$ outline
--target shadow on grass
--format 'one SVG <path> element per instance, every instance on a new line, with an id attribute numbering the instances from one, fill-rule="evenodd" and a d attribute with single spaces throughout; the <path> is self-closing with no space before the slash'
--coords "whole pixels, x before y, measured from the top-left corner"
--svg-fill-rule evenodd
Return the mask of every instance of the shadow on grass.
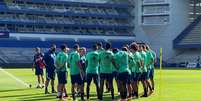
<path id="1" fill-rule="evenodd" d="M 47 100 L 56 99 L 56 95 L 40 95 L 42 96 L 38 96 L 26 97 L 20 98 L 20 101 L 38 101 Z"/>
<path id="2" fill-rule="evenodd" d="M 3 92 L 1 93 L 6 92 L 19 91 L 24 91 L 32 89 L 36 89 L 34 88 L 26 88 L 24 89 L 12 89 L 4 90 L 0 90 L 0 93 Z"/>
<path id="3" fill-rule="evenodd" d="M 56 101 L 56 98 L 52 97 L 53 98 L 47 97 L 41 97 L 39 98 L 27 99 L 22 99 L 19 101 L 36 101 L 49 100 L 55 99 L 55 101 Z"/>
<path id="4" fill-rule="evenodd" d="M 54 100 L 52 99 L 58 100 L 56 98 L 56 94 L 52 94 L 48 95 L 40 94 L 41 95 L 32 96 L 34 95 L 30 96 L 22 97 L 21 96 L 20 101 L 35 101 L 50 100 Z M 106 101 L 111 101 L 111 97 L 110 93 L 106 93 L 105 95 L 104 93 L 103 100 Z M 91 101 L 97 101 L 97 95 L 95 93 L 91 93 L 90 96 Z M 70 92 L 69 95 L 68 93 L 69 97 L 71 97 L 72 99 Z M 120 97 L 116 96 L 115 96 L 116 99 Z M 77 99 L 80 99 L 80 97 L 77 97 Z M 85 97 L 86 99 L 86 94 Z"/>
<path id="5" fill-rule="evenodd" d="M 3 96 L 0 95 L 0 98 L 4 98 L 15 97 L 26 97 L 27 96 L 40 95 L 44 93 L 38 93 L 36 94 L 21 94 L 17 95 L 19 94 L 15 95 L 17 94 L 13 95 L 9 95 Z"/>
<path id="6" fill-rule="evenodd" d="M 32 96 L 27 96 L 22 98 L 24 99 L 28 99 L 41 98 L 47 98 L 51 97 L 56 98 L 56 94 L 50 94 L 46 95 L 43 93 L 38 95 Z"/>

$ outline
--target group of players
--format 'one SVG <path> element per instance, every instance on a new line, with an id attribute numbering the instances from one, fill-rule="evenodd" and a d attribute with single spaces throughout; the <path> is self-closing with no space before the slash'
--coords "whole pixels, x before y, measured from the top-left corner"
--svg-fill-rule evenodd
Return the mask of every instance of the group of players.
<path id="1" fill-rule="evenodd" d="M 114 101 L 114 91 L 113 82 L 115 78 L 117 86 L 121 99 L 120 101 L 126 101 L 127 99 L 138 98 L 139 91 L 138 93 L 139 82 L 141 82 L 143 86 L 144 92 L 141 97 L 147 97 L 149 93 L 154 92 L 154 64 L 156 60 L 156 55 L 154 51 L 150 49 L 150 47 L 146 44 L 139 44 L 134 42 L 129 45 L 123 46 L 121 50 L 116 48 L 112 49 L 111 43 L 105 43 L 104 47 L 102 47 L 102 43 L 97 43 L 92 46 L 90 51 L 86 52 L 86 48 L 80 48 L 78 44 L 74 45 L 73 50 L 69 51 L 69 48 L 64 44 L 60 46 L 61 50 L 57 55 L 56 52 L 56 45 L 52 45 L 48 52 L 43 55 L 40 50 L 40 48 L 36 48 L 36 53 L 34 57 L 33 71 L 35 67 L 35 73 L 37 76 L 39 85 L 36 87 L 45 87 L 45 94 L 48 94 L 48 85 L 51 80 L 52 88 L 52 93 L 56 93 L 54 86 L 55 74 L 57 74 L 58 80 L 58 84 L 57 88 L 58 92 L 57 98 L 64 101 L 67 96 L 68 98 L 66 87 L 68 72 L 68 68 L 70 68 L 71 84 L 72 84 L 71 88 L 71 92 L 73 101 L 77 101 L 76 100 L 77 95 L 79 95 L 82 101 L 84 101 L 84 85 L 86 82 L 86 92 L 87 100 L 91 99 L 90 98 L 90 86 L 93 79 L 96 88 L 97 96 L 98 101 L 103 101 L 104 84 L 106 83 L 108 89 L 111 93 L 111 100 Z M 43 70 L 44 66 L 46 69 L 46 81 L 44 85 Z"/>

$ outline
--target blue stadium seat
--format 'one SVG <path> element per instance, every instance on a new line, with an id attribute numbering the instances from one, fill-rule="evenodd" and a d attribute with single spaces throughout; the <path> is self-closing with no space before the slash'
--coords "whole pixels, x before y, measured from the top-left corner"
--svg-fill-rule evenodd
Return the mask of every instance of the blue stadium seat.
<path id="1" fill-rule="evenodd" d="M 123 39 L 109 39 L 108 41 L 111 43 L 113 48 L 121 48 L 125 45 L 128 44 L 128 45 L 133 42 L 135 41 L 133 40 L 127 39 L 129 40 Z"/>
<path id="2" fill-rule="evenodd" d="M 20 37 L 20 41 L 41 41 L 41 39 L 40 38 L 30 37 Z"/>
<path id="3" fill-rule="evenodd" d="M 56 44 L 59 48 L 61 46 L 59 45 L 65 44 L 70 48 L 71 48 L 75 45 L 73 44 L 76 44 L 75 40 L 71 38 L 49 38 L 45 40 L 50 44 L 48 45 L 52 44 Z"/>
<path id="4" fill-rule="evenodd" d="M 93 45 L 97 43 L 98 42 L 102 42 L 104 45 L 105 41 L 106 40 L 100 39 L 94 39 L 84 38 L 80 38 L 82 39 L 78 39 L 78 42 L 81 47 L 91 48 L 92 46 Z"/>

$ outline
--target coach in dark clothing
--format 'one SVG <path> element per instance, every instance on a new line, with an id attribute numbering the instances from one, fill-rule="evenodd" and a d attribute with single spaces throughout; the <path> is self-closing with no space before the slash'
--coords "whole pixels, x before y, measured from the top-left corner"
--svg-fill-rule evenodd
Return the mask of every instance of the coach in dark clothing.
<path id="1" fill-rule="evenodd" d="M 56 93 L 55 89 L 54 88 L 55 73 L 55 67 L 56 69 L 55 65 L 56 53 L 56 46 L 54 43 L 52 46 L 51 44 L 50 50 L 45 53 L 44 58 L 46 65 L 46 75 L 45 90 L 45 94 L 46 94 L 50 93 L 48 91 L 48 86 L 50 81 L 51 81 L 52 91 L 52 93 Z"/>

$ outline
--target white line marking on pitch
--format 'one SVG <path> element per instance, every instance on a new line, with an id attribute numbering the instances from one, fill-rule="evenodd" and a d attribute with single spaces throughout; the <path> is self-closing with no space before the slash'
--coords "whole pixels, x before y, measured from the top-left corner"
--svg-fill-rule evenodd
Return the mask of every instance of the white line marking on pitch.
<path id="1" fill-rule="evenodd" d="M 29 87 L 29 85 L 20 79 L 10 73 L 6 71 L 2 68 L 0 66 L 0 71 L 1 71 L 9 76 L 13 79 L 27 87 Z"/>

